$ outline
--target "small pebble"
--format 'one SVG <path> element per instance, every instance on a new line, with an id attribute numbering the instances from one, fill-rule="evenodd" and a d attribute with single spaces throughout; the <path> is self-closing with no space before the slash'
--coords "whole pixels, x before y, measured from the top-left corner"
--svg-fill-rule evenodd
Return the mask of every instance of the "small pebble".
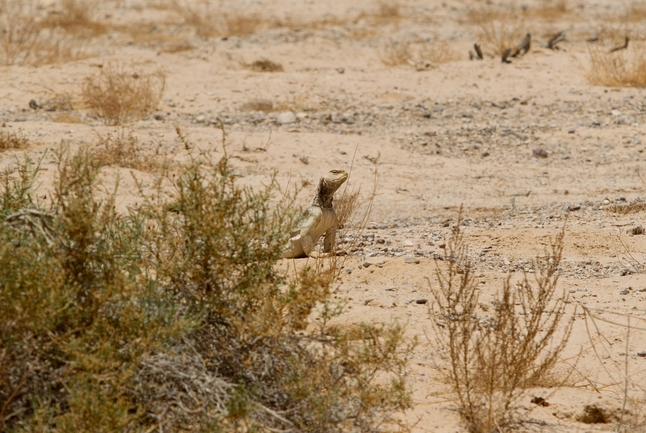
<path id="1" fill-rule="evenodd" d="M 422 305 L 427 303 L 427 300 L 425 299 L 419 299 L 415 301 L 417 304 L 421 304 Z"/>
<path id="2" fill-rule="evenodd" d="M 419 258 L 415 257 L 406 257 L 404 261 L 406 263 L 412 263 L 416 264 L 420 263 L 420 262 Z"/>
<path id="3" fill-rule="evenodd" d="M 646 357 L 646 351 L 638 351 L 637 354 L 637 356 L 644 357 Z"/>
<path id="4" fill-rule="evenodd" d="M 619 294 L 622 295 L 628 295 L 630 293 L 628 289 L 624 289 L 620 291 Z"/>
<path id="5" fill-rule="evenodd" d="M 285 112 L 283 112 L 278 115 L 275 121 L 279 124 L 287 124 L 294 123 L 296 120 L 296 116 L 293 112 L 289 111 Z"/>

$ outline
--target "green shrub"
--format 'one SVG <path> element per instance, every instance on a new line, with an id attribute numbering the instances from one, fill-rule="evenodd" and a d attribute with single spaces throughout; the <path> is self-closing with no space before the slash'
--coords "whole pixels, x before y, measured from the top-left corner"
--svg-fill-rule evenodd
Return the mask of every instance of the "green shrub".
<path id="1" fill-rule="evenodd" d="M 214 163 L 207 154 L 193 155 L 185 166 L 158 178 L 156 194 L 142 193 L 143 204 L 127 216 L 115 212 L 115 193 L 97 195 L 102 159 L 86 149 L 73 154 L 61 149 L 53 197 L 46 209 L 31 200 L 37 168 L 23 164 L 23 176 L 8 173 L 0 193 L 0 214 L 6 216 L 0 235 L 0 317 L 11 318 L 0 322 L 0 418 L 9 431 L 150 431 L 161 426 L 168 431 L 222 431 L 292 429 L 316 432 L 386 430 L 399 426 L 391 415 L 411 404 L 405 385 L 405 368 L 413 343 L 404 342 L 402 325 L 362 325 L 357 332 L 329 326 L 330 319 L 342 310 L 327 299 L 332 275 L 305 268 L 290 280 L 275 267 L 296 214 L 291 196 L 281 193 L 275 180 L 258 192 L 237 185 L 226 157 Z"/>

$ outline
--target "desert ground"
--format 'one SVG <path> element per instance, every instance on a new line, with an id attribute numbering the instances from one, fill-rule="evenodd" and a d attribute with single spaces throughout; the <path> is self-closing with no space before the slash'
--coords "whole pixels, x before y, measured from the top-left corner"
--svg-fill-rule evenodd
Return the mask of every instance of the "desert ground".
<path id="1" fill-rule="evenodd" d="M 92 2 L 84 20 L 61 25 L 49 36 L 62 38 L 56 49 L 39 47 L 10 58 L 6 39 L 0 57 L 0 131 L 22 135 L 30 144 L 24 149 L 0 151 L 0 169 L 8 167 L 25 154 L 42 162 L 39 188 L 46 200 L 56 168 L 54 151 L 63 143 L 71 148 L 99 146 L 101 136 L 133 135 L 145 152 L 180 161 L 187 157 L 175 128 L 197 146 L 231 158 L 239 182 L 259 187 L 274 177 L 283 188 L 300 187 L 298 205 L 307 205 L 322 174 L 333 168 L 351 171 L 347 189 L 361 192 L 354 219 L 337 233 L 337 249 L 348 253 L 336 261 L 340 274 L 333 286 L 334 296 L 348 302 L 339 324 L 400 321 L 406 323 L 408 336 L 419 340 L 410 363 L 409 383 L 414 401 L 406 416 L 414 432 L 465 432 L 442 370 L 443 355 L 435 344 L 430 285 L 435 284 L 436 264 L 457 221 L 467 241 L 479 290 L 482 316 L 486 316 L 493 298 L 508 276 L 513 282 L 534 271 L 533 259 L 543 254 L 556 234 L 565 226 L 565 242 L 558 287 L 576 321 L 556 370 L 568 372 L 557 386 L 529 389 L 516 409 L 524 420 L 517 428 L 532 432 L 644 431 L 646 387 L 646 243 L 644 233 L 646 173 L 646 95 L 641 84 L 620 74 L 639 62 L 646 44 L 646 3 L 610 0 L 524 1 L 409 0 L 377 1 L 252 0 L 211 2 L 156 0 L 109 0 Z M 93 109 L 84 95 L 85 84 L 110 70 L 165 78 L 162 98 L 148 114 L 113 125 Z M 140 200 L 134 178 L 152 184 L 155 172 L 116 165 L 103 170 L 105 183 L 119 178 L 118 210 L 125 213 Z M 42 17 L 66 17 L 65 2 L 42 0 L 34 10 Z M 530 32 L 531 48 L 525 53 L 501 62 L 500 44 L 517 45 Z M 474 43 L 481 44 L 484 59 L 469 59 Z M 591 420 L 583 416 L 591 405 L 604 415 Z M 562 30 L 565 34 L 553 49 L 547 46 L 551 37 Z M 615 82 L 603 73 L 605 66 L 620 72 Z M 301 259 L 281 263 L 287 269 L 308 261 Z M 631 44 L 608 57 L 611 49 L 622 46 L 627 35 Z M 544 397 L 547 407 L 531 403 L 533 397 Z M 219 118 L 228 136 L 223 149 Z"/>

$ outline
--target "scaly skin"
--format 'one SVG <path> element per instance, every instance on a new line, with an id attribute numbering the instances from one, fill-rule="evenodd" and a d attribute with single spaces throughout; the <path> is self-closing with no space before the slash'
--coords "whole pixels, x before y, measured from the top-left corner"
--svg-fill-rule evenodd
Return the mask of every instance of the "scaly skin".
<path id="1" fill-rule="evenodd" d="M 332 170 L 320 179 L 317 191 L 309 206 L 305 210 L 299 228 L 292 232 L 282 257 L 289 258 L 321 257 L 330 255 L 335 245 L 337 218 L 333 206 L 333 196 L 335 192 L 348 178 L 348 173 L 343 170 Z M 319 253 L 315 249 L 316 244 L 323 234 L 325 235 L 323 253 Z"/>

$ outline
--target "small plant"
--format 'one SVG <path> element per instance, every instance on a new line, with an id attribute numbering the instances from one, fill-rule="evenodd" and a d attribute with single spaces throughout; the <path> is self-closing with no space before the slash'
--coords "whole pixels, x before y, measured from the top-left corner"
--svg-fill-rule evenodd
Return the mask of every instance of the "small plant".
<path id="1" fill-rule="evenodd" d="M 410 42 L 402 41 L 403 42 L 391 41 L 381 49 L 379 53 L 382 63 L 387 66 L 399 66 L 407 64 L 412 61 L 413 53 Z"/>
<path id="2" fill-rule="evenodd" d="M 487 9 L 473 9 L 468 12 L 467 21 L 476 27 L 476 32 L 478 40 L 486 51 L 495 56 L 501 55 L 506 49 L 515 47 L 523 38 L 527 32 L 523 18 L 519 11 L 503 11 Z"/>
<path id="3" fill-rule="evenodd" d="M 28 62 L 31 58 L 34 48 L 40 40 L 40 27 L 36 17 L 37 17 L 36 11 L 31 2 L 23 2 L 11 0 L 0 0 L 0 41 L 0 63 L 5 65 L 20 64 Z"/>
<path id="4" fill-rule="evenodd" d="M 519 284 L 512 284 L 510 276 L 493 300 L 494 310 L 490 317 L 478 316 L 479 298 L 475 277 L 458 221 L 446 245 L 443 261 L 437 263 L 437 285 L 431 285 L 431 293 L 435 302 L 430 308 L 436 328 L 436 341 L 447 356 L 446 378 L 454 394 L 461 414 L 470 431 L 478 433 L 506 431 L 514 420 L 514 407 L 526 388 L 534 386 L 544 379 L 556 363 L 569 338 L 574 316 L 565 318 L 566 296 L 557 291 L 558 269 L 563 249 L 563 230 L 554 240 L 550 251 L 534 261 L 535 275 L 524 274 Z"/>
<path id="5" fill-rule="evenodd" d="M 0 152 L 11 150 L 18 150 L 27 148 L 30 145 L 28 140 L 21 131 L 15 132 L 11 132 L 3 130 L 0 130 Z"/>
<path id="6" fill-rule="evenodd" d="M 96 0 L 63 0 L 61 3 L 61 9 L 51 14 L 40 23 L 43 28 L 59 28 L 80 37 L 94 37 L 107 32 L 107 27 L 103 24 L 94 20 L 91 13 L 96 10 L 98 5 Z"/>
<path id="7" fill-rule="evenodd" d="M 586 75 L 588 80 L 591 84 L 615 87 L 646 87 L 646 55 L 640 50 L 623 49 L 611 52 L 598 47 L 590 47 L 589 52 L 591 65 Z"/>
<path id="8" fill-rule="evenodd" d="M 250 14 L 218 10 L 213 11 L 208 2 L 201 1 L 196 4 L 190 5 L 186 2 L 180 2 L 180 0 L 174 0 L 172 6 L 182 16 L 185 24 L 194 28 L 197 36 L 205 38 L 217 36 L 244 36 L 256 32 L 259 27 L 265 22 L 261 17 L 255 14 Z"/>
<path id="9" fill-rule="evenodd" d="M 97 117 L 101 118 L 106 125 L 118 125 L 143 119 L 156 109 L 161 99 L 165 86 L 165 73 L 160 70 L 150 73 L 133 70 L 129 71 L 118 65 L 107 64 L 103 66 L 98 75 L 86 77 L 83 84 L 82 93 L 84 101 Z"/>
<path id="10" fill-rule="evenodd" d="M 282 72 L 285 70 L 281 64 L 265 59 L 257 60 L 246 66 L 250 69 L 257 72 Z"/>
<path id="11" fill-rule="evenodd" d="M 112 134 L 110 133 L 104 136 L 99 136 L 98 145 L 96 152 L 96 156 L 105 166 L 117 166 L 125 168 L 131 168 L 147 172 L 161 170 L 165 165 L 166 155 L 161 153 L 161 149 L 158 145 L 153 155 L 145 152 L 135 135 L 130 131 L 120 130 Z"/>
<path id="12" fill-rule="evenodd" d="M 458 56 L 446 43 L 442 42 L 421 41 L 413 42 L 403 42 L 391 41 L 384 47 L 379 52 L 382 63 L 387 66 L 413 65 L 417 66 L 422 65 L 431 65 L 445 63 L 457 60 Z"/>

